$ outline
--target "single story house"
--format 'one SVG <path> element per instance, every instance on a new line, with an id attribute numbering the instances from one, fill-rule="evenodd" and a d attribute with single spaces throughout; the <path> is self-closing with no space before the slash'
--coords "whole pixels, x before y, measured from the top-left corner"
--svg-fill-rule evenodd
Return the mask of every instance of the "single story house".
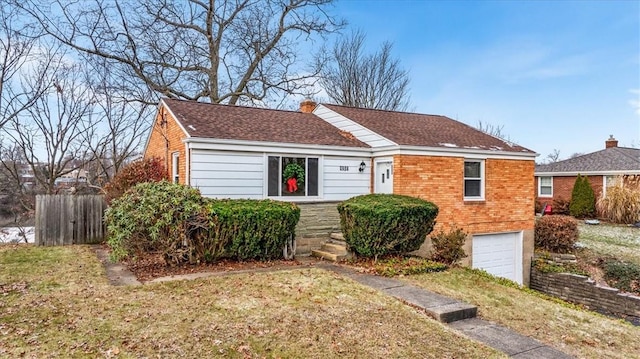
<path id="1" fill-rule="evenodd" d="M 640 175 L 640 149 L 623 147 L 618 147 L 618 141 L 611 135 L 605 142 L 605 148 L 601 150 L 554 163 L 539 165 L 535 167 L 536 187 L 536 201 L 542 204 L 546 203 L 551 204 L 556 200 L 571 201 L 573 187 L 578 174 L 587 176 L 597 198 L 605 196 L 607 187 L 615 185 L 620 178 L 627 178 L 634 175 Z"/>
<path id="2" fill-rule="evenodd" d="M 522 147 L 491 136 L 459 122 L 443 116 L 356 108 L 303 101 L 298 112 L 202 103 L 171 99 L 162 99 L 143 155 L 164 158 L 170 176 L 175 181 L 199 188 L 203 195 L 215 198 L 267 198 L 296 202 L 301 206 L 301 220 L 296 230 L 299 254 L 308 253 L 323 242 L 317 238 L 327 238 L 330 232 L 339 229 L 336 203 L 354 196 L 371 193 L 393 193 L 425 198 L 440 207 L 436 230 L 457 225 L 470 234 L 465 249 L 469 255 L 465 264 L 523 283 L 528 283 L 533 246 L 534 212 L 534 152 Z M 292 188 L 285 175 L 291 166 L 301 172 L 304 179 Z M 426 253 L 431 245 L 428 240 L 418 253 Z"/>

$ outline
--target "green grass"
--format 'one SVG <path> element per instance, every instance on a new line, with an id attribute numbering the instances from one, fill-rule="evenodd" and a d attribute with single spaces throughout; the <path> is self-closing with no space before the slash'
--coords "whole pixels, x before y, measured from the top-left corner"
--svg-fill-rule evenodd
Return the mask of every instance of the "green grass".
<path id="1" fill-rule="evenodd" d="M 624 225 L 612 225 L 608 224 L 594 225 L 579 224 L 579 242 L 583 244 L 592 252 L 596 255 L 611 257 L 630 262 L 640 265 L 640 228 L 637 228 Z"/>
<path id="2" fill-rule="evenodd" d="M 575 306 L 527 289 L 521 288 L 515 283 L 500 279 L 492 279 L 489 275 L 468 269 L 457 268 L 444 272 L 423 274 L 404 278 L 404 280 L 427 289 L 477 305 L 479 309 L 479 317 L 499 323 L 520 333 L 537 339 L 565 352 L 580 358 L 628 358 L 637 357 L 640 352 L 640 329 L 620 320 L 611 319 L 595 313 L 580 309 Z"/>
<path id="3" fill-rule="evenodd" d="M 136 358 L 140 357 L 321 358 L 339 357 L 354 358 L 392 358 L 409 357 L 432 358 L 483 358 L 506 357 L 501 353 L 464 337 L 397 300 L 332 273 L 310 267 L 285 271 L 237 274 L 190 281 L 167 282 L 134 287 L 113 287 L 108 284 L 101 265 L 90 248 L 82 246 L 58 247 L 0 246 L 0 357 L 107 357 Z"/>

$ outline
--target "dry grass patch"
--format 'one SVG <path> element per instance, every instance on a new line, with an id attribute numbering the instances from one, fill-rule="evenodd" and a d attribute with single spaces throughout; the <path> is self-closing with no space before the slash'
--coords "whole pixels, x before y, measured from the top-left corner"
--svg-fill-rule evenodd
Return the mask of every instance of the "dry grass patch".
<path id="1" fill-rule="evenodd" d="M 623 225 L 602 224 L 600 225 L 588 225 L 580 223 L 578 227 L 579 229 L 579 241 L 583 244 L 591 251 L 599 255 L 609 257 L 613 257 L 640 265 L 640 228 Z"/>
<path id="2" fill-rule="evenodd" d="M 403 279 L 421 287 L 477 305 L 480 317 L 499 323 L 520 333 L 532 337 L 577 357 L 594 358 L 627 358 L 636 357 L 640 351 L 640 329 L 620 320 L 615 320 L 590 312 L 577 309 L 570 305 L 563 305 L 542 295 L 535 294 L 530 291 L 506 286 L 471 270 L 458 268 L 445 272 L 424 274 Z"/>
<path id="3" fill-rule="evenodd" d="M 463 337 L 396 300 L 331 273 L 318 269 L 308 268 L 266 273 L 240 274 L 189 281 L 168 282 L 135 287 L 113 287 L 108 285 L 103 269 L 90 248 L 81 246 L 48 248 L 28 246 L 0 247 L 0 282 L 4 292 L 0 294 L 0 356 L 49 357 L 236 357 L 240 358 L 261 357 L 321 358 L 332 357 L 372 357 L 471 358 L 504 357 L 500 353 Z"/>

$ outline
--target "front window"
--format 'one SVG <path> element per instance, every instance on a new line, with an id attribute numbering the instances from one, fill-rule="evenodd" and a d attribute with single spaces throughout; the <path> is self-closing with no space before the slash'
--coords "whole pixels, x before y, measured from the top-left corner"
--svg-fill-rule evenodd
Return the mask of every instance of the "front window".
<path id="1" fill-rule="evenodd" d="M 312 157 L 300 157 L 268 156 L 268 196 L 272 197 L 279 196 L 296 196 L 300 197 L 309 196 L 318 196 L 318 158 Z"/>
<path id="2" fill-rule="evenodd" d="M 484 197 L 484 162 L 475 160 L 468 160 L 464 162 L 464 198 L 472 200 L 483 199 Z"/>
<path id="3" fill-rule="evenodd" d="M 543 197 L 552 197 L 553 195 L 553 178 L 551 177 L 539 177 L 539 179 L 538 196 Z"/>
<path id="4" fill-rule="evenodd" d="M 174 152 L 172 155 L 172 179 L 174 183 L 179 183 L 179 152 Z"/>

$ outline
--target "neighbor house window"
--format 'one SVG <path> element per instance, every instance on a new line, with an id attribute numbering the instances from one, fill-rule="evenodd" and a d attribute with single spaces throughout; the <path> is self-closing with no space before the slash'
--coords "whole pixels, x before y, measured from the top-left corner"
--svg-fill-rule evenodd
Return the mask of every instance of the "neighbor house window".
<path id="1" fill-rule="evenodd" d="M 318 169 L 319 159 L 316 157 L 300 157 L 268 156 L 268 181 L 267 195 L 271 197 L 282 196 L 296 196 L 300 197 L 309 196 L 318 196 L 319 190 L 319 173 Z"/>
<path id="2" fill-rule="evenodd" d="M 174 183 L 179 183 L 179 152 L 176 152 L 172 153 L 172 179 Z"/>
<path id="3" fill-rule="evenodd" d="M 607 190 L 612 187 L 619 186 L 617 185 L 621 185 L 624 183 L 623 178 L 622 176 L 608 175 L 603 177 L 604 179 L 602 197 L 606 197 Z"/>
<path id="4" fill-rule="evenodd" d="M 538 196 L 541 197 L 552 197 L 553 195 L 553 178 L 549 176 L 550 177 L 539 177 L 538 180 Z"/>
<path id="5" fill-rule="evenodd" d="M 475 200 L 484 198 L 484 161 L 480 160 L 466 160 L 464 163 L 464 199 Z"/>

